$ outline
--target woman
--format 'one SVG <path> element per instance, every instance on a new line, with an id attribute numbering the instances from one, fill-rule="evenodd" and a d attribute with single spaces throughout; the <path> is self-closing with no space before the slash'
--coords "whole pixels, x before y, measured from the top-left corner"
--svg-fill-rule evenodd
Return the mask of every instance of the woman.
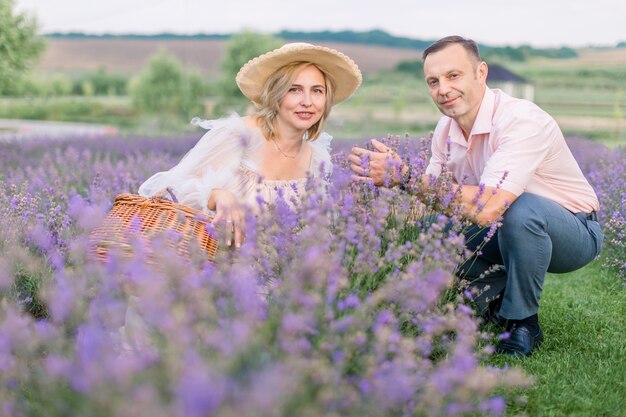
<path id="1" fill-rule="evenodd" d="M 239 247 L 243 239 L 244 217 L 243 204 L 258 210 L 257 194 L 267 203 L 273 203 L 280 189 L 287 200 L 303 191 L 307 176 L 320 177 L 329 174 L 332 168 L 329 155 L 331 138 L 322 129 L 333 105 L 349 98 L 360 85 L 362 77 L 357 65 L 347 56 L 333 49 L 304 43 L 290 43 L 251 60 L 240 69 L 236 81 L 242 93 L 252 101 L 256 110 L 253 115 L 244 117 L 234 116 L 226 119 L 203 121 L 196 118 L 192 122 L 210 130 L 187 154 L 180 163 L 168 171 L 155 174 L 140 187 L 139 194 L 146 197 L 158 195 L 166 188 L 172 189 L 180 203 L 208 212 L 215 212 L 213 223 L 223 221 L 232 227 L 235 246 Z M 229 236 L 227 244 L 232 244 Z"/>

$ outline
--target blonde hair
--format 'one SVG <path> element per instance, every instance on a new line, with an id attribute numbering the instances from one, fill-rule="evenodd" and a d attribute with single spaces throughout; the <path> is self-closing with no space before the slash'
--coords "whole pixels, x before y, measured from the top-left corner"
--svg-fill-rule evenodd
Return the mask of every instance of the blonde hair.
<path id="1" fill-rule="evenodd" d="M 322 131 L 326 119 L 330 113 L 333 103 L 335 82 L 332 76 L 322 68 L 317 65 L 310 62 L 293 62 L 282 67 L 273 73 L 265 82 L 262 89 L 259 102 L 255 103 L 256 109 L 255 115 L 257 116 L 260 122 L 260 128 L 264 136 L 268 139 L 276 138 L 277 134 L 277 115 L 279 111 L 280 102 L 288 92 L 300 71 L 311 64 L 318 69 L 322 74 L 325 82 L 326 92 L 326 100 L 322 116 L 319 121 L 308 129 L 305 136 L 308 141 L 312 141 L 316 140 Z"/>

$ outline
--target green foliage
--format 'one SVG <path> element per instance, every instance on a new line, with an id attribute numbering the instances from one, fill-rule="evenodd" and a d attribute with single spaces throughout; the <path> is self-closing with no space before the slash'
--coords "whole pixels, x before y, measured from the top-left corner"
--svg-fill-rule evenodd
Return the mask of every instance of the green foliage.
<path id="1" fill-rule="evenodd" d="M 162 51 L 152 57 L 146 70 L 137 78 L 132 81 L 130 91 L 133 103 L 136 108 L 149 113 L 177 115 L 188 117 L 203 112 L 202 99 L 204 95 L 204 83 L 200 75 L 194 72 L 185 72 L 176 58 Z"/>
<path id="2" fill-rule="evenodd" d="M 79 96 L 119 96 L 126 95 L 128 80 L 125 76 L 118 74 L 114 74 L 107 72 L 106 68 L 100 68 L 94 72 L 87 73 L 78 77 L 72 77 L 64 73 L 42 74 L 32 74 L 24 76 L 18 79 L 6 88 L 5 92 L 8 96 L 29 98 L 34 97 L 45 98 L 66 96 L 70 95 Z"/>
<path id="3" fill-rule="evenodd" d="M 87 84 L 92 88 L 92 95 L 105 96 L 117 96 L 126 94 L 127 90 L 128 79 L 125 76 L 118 74 L 109 73 L 106 68 L 100 67 L 94 72 L 89 73 L 76 82 L 73 87 L 73 93 L 75 94 L 90 95 L 85 93 L 84 85 Z"/>
<path id="4" fill-rule="evenodd" d="M 63 99 L 47 98 L 49 99 L 19 99 L 9 102 L 0 102 L 0 118 L 11 119 L 43 120 L 58 121 L 113 124 L 122 127 L 133 127 L 139 120 L 137 113 L 125 105 L 118 103 L 107 104 L 104 100 L 75 98 L 67 100 Z"/>
<path id="5" fill-rule="evenodd" d="M 533 50 L 533 56 L 538 56 L 550 58 L 561 59 L 575 58 L 578 57 L 578 53 L 574 49 L 567 47 L 559 47 L 561 48 L 543 49 L 537 49 Z"/>
<path id="6" fill-rule="evenodd" d="M 579 57 L 577 53 L 574 49 L 568 47 L 552 48 L 534 48 L 528 45 L 524 45 L 517 47 L 506 46 L 504 47 L 493 47 L 481 45 L 480 50 L 481 58 L 488 61 L 496 61 L 500 60 L 505 61 L 509 61 L 522 62 L 534 57 L 539 57 L 557 59 L 566 59 Z"/>
<path id="7" fill-rule="evenodd" d="M 423 62 L 420 60 L 416 60 L 412 61 L 405 61 L 401 62 L 396 66 L 396 70 L 400 72 L 407 73 L 414 75 L 421 79 L 423 76 Z"/>
<path id="8" fill-rule="evenodd" d="M 33 19 L 23 13 L 15 14 L 13 10 L 14 4 L 14 0 L 0 0 L 0 95 L 5 95 L 10 90 L 12 85 L 27 71 L 40 55 L 44 48 L 44 39 L 37 34 L 37 22 Z"/>
<path id="9" fill-rule="evenodd" d="M 63 96 L 67 95 L 71 92 L 72 86 L 72 82 L 68 77 L 61 74 L 56 74 L 50 77 L 49 88 L 49 94 L 55 96 Z"/>
<path id="10" fill-rule="evenodd" d="M 90 80 L 85 80 L 80 83 L 79 88 L 80 94 L 89 97 L 94 96 L 95 92 L 95 88 L 93 84 Z"/>
<path id="11" fill-rule="evenodd" d="M 586 78 L 595 83 L 602 84 L 612 90 L 614 89 L 615 83 L 619 88 L 626 80 L 626 68 L 586 68 L 574 70 L 572 75 L 576 78 L 571 79 L 572 82 L 581 77 Z"/>
<path id="12" fill-rule="evenodd" d="M 521 48 L 516 48 L 508 46 L 504 47 L 481 47 L 480 50 L 481 58 L 484 60 L 491 61 L 500 59 L 501 60 L 508 60 L 522 62 L 520 61 L 525 61 L 527 57 L 524 52 Z"/>
<path id="13" fill-rule="evenodd" d="M 44 318 L 48 316 L 47 308 L 42 297 L 42 289 L 48 285 L 54 278 L 54 273 L 52 268 L 48 265 L 46 265 L 43 259 L 35 253 L 30 253 L 23 248 L 13 248 L 9 253 L 18 259 L 12 267 L 10 272 L 15 276 L 15 280 L 12 286 L 6 291 L 0 290 L 0 298 L 15 299 L 22 308 L 36 318 Z"/>
<path id="14" fill-rule="evenodd" d="M 215 109 L 215 113 L 224 113 L 227 109 L 232 108 L 241 112 L 247 105 L 249 101 L 243 95 L 238 88 L 235 81 L 236 76 L 242 66 L 251 59 L 255 57 L 278 47 L 282 44 L 282 40 L 270 35 L 264 35 L 253 32 L 245 31 L 232 37 L 227 46 L 225 57 L 221 64 L 222 78 L 216 89 L 221 99 Z"/>
<path id="15" fill-rule="evenodd" d="M 5 94 L 14 97 L 40 97 L 44 98 L 53 97 L 58 97 L 68 95 L 73 91 L 73 82 L 67 75 L 56 73 L 44 77 L 42 76 L 31 74 L 23 76 L 17 79 L 9 86 L 4 90 Z"/>

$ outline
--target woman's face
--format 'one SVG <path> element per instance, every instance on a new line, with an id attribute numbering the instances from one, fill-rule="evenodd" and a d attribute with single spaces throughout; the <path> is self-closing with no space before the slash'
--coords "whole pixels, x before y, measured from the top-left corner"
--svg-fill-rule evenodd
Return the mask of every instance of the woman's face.
<path id="1" fill-rule="evenodd" d="M 281 100 L 277 117 L 278 121 L 286 127 L 303 132 L 311 127 L 320 120 L 324 113 L 327 96 L 326 95 L 326 85 L 324 77 L 321 71 L 313 65 L 308 65 L 301 70 L 296 77 L 285 96 Z"/>

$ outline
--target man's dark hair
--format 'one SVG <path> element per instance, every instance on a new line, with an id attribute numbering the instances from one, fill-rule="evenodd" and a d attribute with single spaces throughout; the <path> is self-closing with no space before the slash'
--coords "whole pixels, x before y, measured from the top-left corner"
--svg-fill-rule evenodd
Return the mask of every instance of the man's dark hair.
<path id="1" fill-rule="evenodd" d="M 458 44 L 462 46 L 466 50 L 469 55 L 475 59 L 480 62 L 481 60 L 479 52 L 477 43 L 475 41 L 461 37 L 461 36 L 454 35 L 442 38 L 436 41 L 425 49 L 422 55 L 423 62 L 429 54 L 440 51 L 449 46 L 454 44 Z"/>

